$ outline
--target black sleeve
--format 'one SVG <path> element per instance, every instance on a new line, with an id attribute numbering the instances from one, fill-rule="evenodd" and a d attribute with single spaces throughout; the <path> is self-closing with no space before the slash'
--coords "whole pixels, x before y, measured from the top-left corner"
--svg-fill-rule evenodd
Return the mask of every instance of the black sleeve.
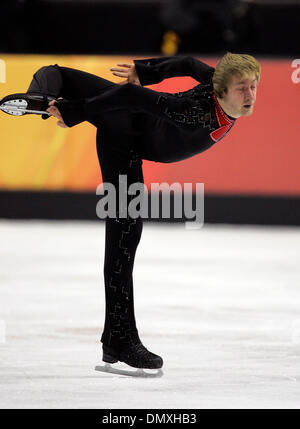
<path id="1" fill-rule="evenodd" d="M 162 57 L 139 60 L 134 60 L 137 74 L 142 86 L 158 83 L 167 78 L 179 76 L 189 76 L 201 83 L 208 83 L 212 78 L 214 68 L 190 56 L 172 56 L 168 57 Z"/>

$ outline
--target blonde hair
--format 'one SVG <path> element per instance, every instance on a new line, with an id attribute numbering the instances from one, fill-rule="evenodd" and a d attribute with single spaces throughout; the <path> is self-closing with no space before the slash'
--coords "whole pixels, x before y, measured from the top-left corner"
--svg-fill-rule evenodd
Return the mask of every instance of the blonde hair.
<path id="1" fill-rule="evenodd" d="M 245 54 L 235 54 L 228 52 L 219 60 L 214 72 L 212 81 L 213 81 L 214 92 L 218 98 L 222 98 L 224 92 L 227 93 L 227 88 L 233 76 L 238 76 L 242 77 L 247 76 L 254 73 L 258 82 L 260 81 L 261 67 L 257 60 L 253 56 Z"/>

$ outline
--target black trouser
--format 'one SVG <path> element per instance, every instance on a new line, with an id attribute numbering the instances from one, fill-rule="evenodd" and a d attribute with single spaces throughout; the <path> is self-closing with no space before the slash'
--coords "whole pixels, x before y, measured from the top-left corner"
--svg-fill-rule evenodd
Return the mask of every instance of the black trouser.
<path id="1" fill-rule="evenodd" d="M 134 219 L 130 217 L 121 218 L 117 212 L 117 217 L 106 218 L 105 241 L 104 278 L 105 282 L 106 311 L 105 324 L 101 340 L 104 344 L 109 345 L 118 349 L 131 344 L 139 339 L 134 314 L 133 281 L 132 275 L 136 250 L 139 243 L 142 231 L 142 218 Z M 134 147 L 131 126 L 131 115 L 118 115 L 116 111 L 114 116 L 97 115 L 97 117 L 91 117 L 89 121 L 97 127 L 97 150 L 103 181 L 111 183 L 115 186 L 117 196 L 119 189 L 119 175 L 127 175 L 127 189 L 132 183 L 139 182 L 143 183 L 142 160 Z M 27 92 L 39 92 L 56 97 L 62 97 L 71 100 L 95 96 L 118 85 L 109 81 L 85 72 L 55 65 L 43 67 L 36 72 Z M 133 197 L 128 196 L 128 205 Z"/>

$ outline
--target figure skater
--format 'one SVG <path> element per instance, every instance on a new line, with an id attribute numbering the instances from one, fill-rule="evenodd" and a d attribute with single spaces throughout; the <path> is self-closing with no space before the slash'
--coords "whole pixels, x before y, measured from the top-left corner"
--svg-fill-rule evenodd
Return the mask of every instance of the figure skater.
<path id="1" fill-rule="evenodd" d="M 36 72 L 26 93 L 9 95 L 0 101 L 0 108 L 3 112 L 14 115 L 35 114 L 42 115 L 43 120 L 52 115 L 58 119 L 57 125 L 65 128 L 74 126 L 86 120 L 97 128 L 97 150 L 103 181 L 114 185 L 118 195 L 120 175 L 127 175 L 127 190 L 132 183 L 143 182 L 142 159 L 166 163 L 184 160 L 212 147 L 228 133 L 239 117 L 251 115 L 256 99 L 257 86 L 260 79 L 260 66 L 254 56 L 228 53 L 220 59 L 215 69 L 191 56 L 160 57 L 133 61 L 133 64 L 120 64 L 110 70 L 115 75 L 126 79 L 119 84 L 85 72 L 57 65 L 44 66 Z M 135 319 L 132 275 L 136 251 L 142 232 L 142 218 L 121 217 L 117 206 L 116 217 L 106 217 L 104 271 L 106 310 L 104 328 L 102 334 L 103 361 L 110 363 L 121 361 L 135 368 L 161 368 L 163 364 L 162 358 L 146 349 L 139 337 Z M 190 90 L 173 94 L 155 91 L 144 87 L 174 76 L 190 76 L 200 83 Z M 128 204 L 132 201 L 128 195 Z"/>

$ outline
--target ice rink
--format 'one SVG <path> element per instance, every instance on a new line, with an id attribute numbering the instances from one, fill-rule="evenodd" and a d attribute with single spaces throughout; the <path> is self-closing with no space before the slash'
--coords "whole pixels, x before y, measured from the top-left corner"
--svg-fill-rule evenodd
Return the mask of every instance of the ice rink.
<path id="1" fill-rule="evenodd" d="M 100 409 L 133 408 L 300 408 L 300 229 L 295 227 L 273 227 L 206 225 L 201 229 L 192 231 L 186 230 L 183 224 L 154 224 L 145 222 L 142 238 L 137 254 L 134 274 L 136 317 L 140 336 L 145 346 L 164 358 L 163 376 L 158 378 L 146 378 L 96 372 L 95 365 L 102 365 L 99 339 L 102 331 L 104 318 L 104 292 L 102 268 L 104 255 L 104 222 L 76 222 L 10 221 L 0 220 L 0 291 L 1 295 L 0 338 L 0 408 L 96 408 Z"/>

